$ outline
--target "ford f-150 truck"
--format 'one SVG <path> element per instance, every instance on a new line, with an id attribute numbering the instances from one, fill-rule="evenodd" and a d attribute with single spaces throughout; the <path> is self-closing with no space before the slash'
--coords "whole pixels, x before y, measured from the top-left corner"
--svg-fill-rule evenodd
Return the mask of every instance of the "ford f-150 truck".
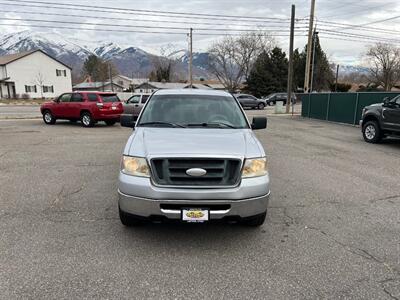
<path id="1" fill-rule="evenodd" d="M 185 222 L 205 222 L 219 219 L 255 226 L 262 225 L 266 217 L 270 191 L 270 183 L 266 153 L 252 130 L 267 128 L 267 121 L 266 117 L 254 117 L 250 125 L 239 102 L 228 92 L 185 89 L 186 90 L 161 90 L 154 93 L 147 102 L 136 121 L 130 116 L 125 115 L 121 117 L 121 125 L 135 128 L 127 142 L 122 157 L 119 178 L 119 213 L 121 222 L 128 226 L 136 225 L 147 221 L 179 220 Z"/>

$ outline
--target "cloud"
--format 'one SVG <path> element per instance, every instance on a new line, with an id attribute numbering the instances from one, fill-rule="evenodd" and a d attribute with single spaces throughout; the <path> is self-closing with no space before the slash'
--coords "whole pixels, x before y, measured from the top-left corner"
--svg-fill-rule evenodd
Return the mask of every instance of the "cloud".
<path id="1" fill-rule="evenodd" d="M 187 47 L 187 33 L 190 26 L 194 28 L 194 51 L 204 51 L 220 37 L 199 35 L 195 28 L 216 28 L 216 25 L 200 25 L 191 23 L 225 23 L 224 28 L 235 28 L 248 29 L 248 26 L 237 26 L 237 24 L 253 23 L 239 19 L 223 21 L 199 19 L 193 17 L 183 18 L 165 18 L 158 16 L 140 14 L 136 12 L 125 10 L 123 14 L 110 12 L 106 13 L 83 8 L 74 8 L 61 10 L 48 7 L 44 10 L 33 5 L 29 8 L 17 6 L 18 2 L 7 4 L 0 4 L 0 11 L 20 11 L 13 13 L 6 13 L 4 17 L 15 18 L 19 20 L 10 21 L 0 20 L 1 28 L 1 32 L 8 33 L 29 29 L 26 25 L 33 24 L 26 19 L 42 19 L 54 21 L 74 21 L 87 23 L 83 25 L 57 24 L 64 27 L 76 27 L 76 29 L 40 29 L 40 31 L 56 31 L 63 34 L 67 38 L 73 38 L 86 41 L 90 43 L 101 42 L 114 42 L 124 46 L 133 46 L 157 53 L 165 45 L 174 44 L 177 49 Z M 233 15 L 253 17 L 267 17 L 289 18 L 292 3 L 296 4 L 296 15 L 299 19 L 309 17 L 310 0 L 270 0 L 266 1 L 250 0 L 155 0 L 140 1 L 122 0 L 111 2 L 107 0 L 78 1 L 66 0 L 52 1 L 56 3 L 68 3 L 99 6 L 164 11 L 185 12 L 220 15 Z M 367 0 L 356 2 L 348 0 L 344 1 L 318 0 L 316 7 L 317 27 L 320 31 L 329 30 L 338 30 L 345 33 L 369 35 L 378 37 L 394 38 L 390 33 L 365 32 L 354 29 L 341 30 L 337 26 L 327 24 L 322 22 L 330 21 L 354 24 L 360 24 L 390 17 L 400 13 L 400 2 L 389 0 Z M 360 56 L 365 50 L 366 41 L 359 42 L 335 40 L 324 38 L 330 33 L 325 33 L 320 36 L 322 46 L 331 59 L 340 63 L 351 63 L 355 64 L 360 62 Z M 175 35 L 126 32 L 120 27 L 106 27 L 117 31 L 110 32 L 100 31 L 105 25 L 94 25 L 88 23 L 144 25 L 172 27 L 180 27 L 182 34 Z M 303 32 L 295 36 L 295 46 L 302 49 L 307 41 L 305 36 L 307 24 L 302 21 Z M 390 22 L 373 25 L 380 28 L 395 29 L 398 22 Z M 288 48 L 288 37 L 276 37 L 279 44 L 286 52 Z M 287 33 L 288 29 L 271 27 L 270 29 L 275 29 L 277 34 Z M 142 28 L 126 27 L 126 31 L 146 30 Z M 67 16 L 70 14 L 86 16 L 82 18 Z M 188 22 L 188 24 L 177 24 L 176 21 Z M 161 29 L 147 30 L 151 31 L 164 31 Z M 115 18 L 110 20 L 101 17 Z M 276 23 L 271 26 L 280 25 Z"/>

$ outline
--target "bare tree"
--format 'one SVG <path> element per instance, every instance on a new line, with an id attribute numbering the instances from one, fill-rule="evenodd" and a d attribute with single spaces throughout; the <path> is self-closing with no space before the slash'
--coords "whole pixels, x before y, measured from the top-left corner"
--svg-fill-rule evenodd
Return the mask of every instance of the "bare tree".
<path id="1" fill-rule="evenodd" d="M 366 56 L 368 60 L 371 65 L 370 72 L 370 80 L 376 84 L 382 86 L 386 91 L 390 91 L 400 80 L 400 49 L 392 45 L 388 44 L 381 43 L 377 43 L 369 48 L 367 52 Z"/>
<path id="2" fill-rule="evenodd" d="M 173 78 L 175 66 L 177 62 L 174 57 L 175 49 L 170 45 L 160 48 L 160 56 L 154 56 L 152 59 L 153 69 L 149 76 L 152 81 L 156 81 L 161 82 L 161 81 L 170 82 Z"/>
<path id="3" fill-rule="evenodd" d="M 247 79 L 251 69 L 257 57 L 264 51 L 269 52 L 275 44 L 275 40 L 264 32 L 254 32 L 252 33 L 245 34 L 235 38 L 231 37 L 227 37 L 213 44 L 213 45 L 209 50 L 209 69 L 228 90 L 232 92 L 235 92 L 243 81 Z"/>
<path id="4" fill-rule="evenodd" d="M 42 73 L 39 71 L 34 79 L 34 82 L 32 82 L 36 85 L 39 85 L 39 88 L 41 93 L 41 97 L 43 100 L 43 87 L 45 80 L 45 79 Z"/>

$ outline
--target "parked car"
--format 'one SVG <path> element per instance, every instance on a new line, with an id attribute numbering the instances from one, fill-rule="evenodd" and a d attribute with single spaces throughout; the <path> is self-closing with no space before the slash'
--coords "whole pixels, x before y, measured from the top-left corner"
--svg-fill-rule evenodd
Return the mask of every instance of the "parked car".
<path id="1" fill-rule="evenodd" d="M 136 118 L 137 118 L 144 105 L 147 101 L 151 94 L 133 94 L 124 104 L 123 102 L 124 114 L 127 114 L 132 115 Z"/>
<path id="2" fill-rule="evenodd" d="M 362 114 L 360 124 L 362 131 L 363 136 L 365 141 L 371 143 L 379 143 L 384 137 L 393 135 L 394 136 L 400 136 L 400 95 L 392 99 L 385 98 L 382 104 L 374 104 L 366 107 L 362 110 Z"/>
<path id="3" fill-rule="evenodd" d="M 266 216 L 270 192 L 266 155 L 253 130 L 266 128 L 267 122 L 266 117 L 254 117 L 250 125 L 238 101 L 229 93 L 221 91 L 185 89 L 181 90 L 160 90 L 154 93 L 144 107 L 136 123 L 132 117 L 124 114 L 121 118 L 121 125 L 135 129 L 129 138 L 123 152 L 119 177 L 119 214 L 122 224 L 129 226 L 137 225 L 146 220 L 159 221 L 170 219 L 186 222 L 203 222 L 219 219 L 235 221 L 254 226 L 262 225 Z"/>
<path id="4" fill-rule="evenodd" d="M 264 109 L 266 105 L 266 101 L 261 99 L 259 99 L 251 95 L 247 94 L 236 94 L 235 96 L 237 100 L 238 100 L 242 107 L 247 108 L 251 108 Z"/>
<path id="5" fill-rule="evenodd" d="M 117 93 L 103 92 L 74 92 L 70 93 L 65 93 L 50 102 L 47 102 L 41 105 L 40 110 L 43 116 L 43 119 L 46 124 L 55 124 L 57 119 L 65 119 L 74 122 L 80 120 L 84 127 L 90 127 L 99 121 L 104 121 L 107 125 L 111 126 L 118 122 L 123 111 L 123 106 L 116 94 Z"/>
<path id="6" fill-rule="evenodd" d="M 271 106 L 276 104 L 277 101 L 283 101 L 283 105 L 286 105 L 287 101 L 287 93 L 275 93 L 268 95 L 265 99 L 266 103 Z M 292 94 L 292 102 L 295 103 L 296 103 L 297 99 L 295 94 Z"/>

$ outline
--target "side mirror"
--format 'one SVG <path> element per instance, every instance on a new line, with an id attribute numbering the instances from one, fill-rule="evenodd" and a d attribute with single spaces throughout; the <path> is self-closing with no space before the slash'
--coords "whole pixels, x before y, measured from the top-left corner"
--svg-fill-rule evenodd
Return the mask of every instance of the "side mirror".
<path id="1" fill-rule="evenodd" d="M 121 115 L 120 119 L 120 123 L 122 127 L 126 127 L 133 128 L 135 127 L 135 122 L 132 115 Z"/>
<path id="2" fill-rule="evenodd" d="M 389 97 L 385 97 L 384 99 L 383 97 L 383 104 L 387 105 L 390 101 Z"/>
<path id="3" fill-rule="evenodd" d="M 251 128 L 254 130 L 264 129 L 267 128 L 267 118 L 265 117 L 254 117 L 251 126 Z"/>

